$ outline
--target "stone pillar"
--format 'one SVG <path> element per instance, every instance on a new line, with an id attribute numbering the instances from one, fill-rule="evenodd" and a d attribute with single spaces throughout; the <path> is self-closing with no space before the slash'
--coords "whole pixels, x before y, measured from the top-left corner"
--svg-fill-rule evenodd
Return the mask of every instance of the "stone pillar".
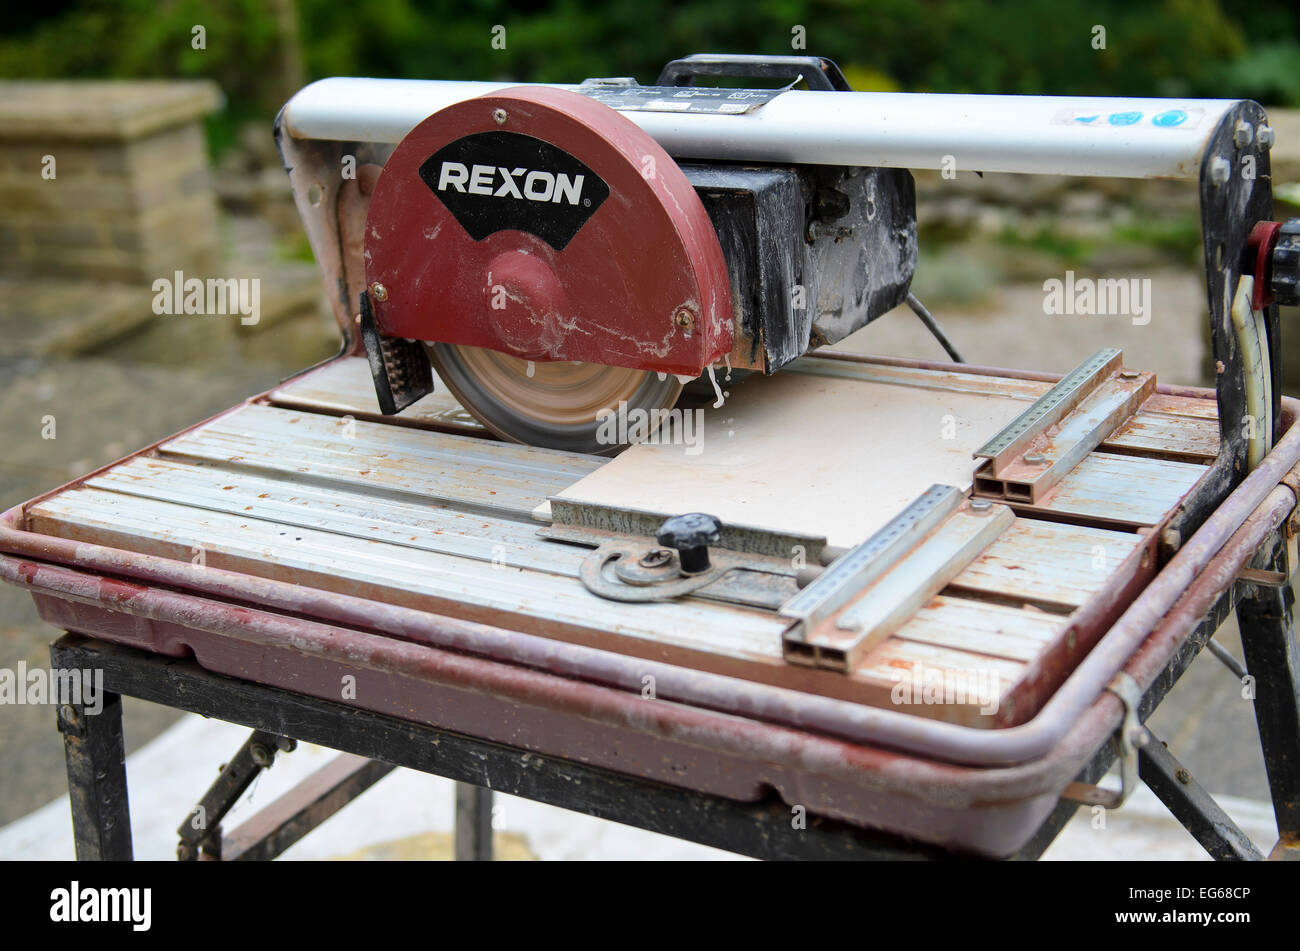
<path id="1" fill-rule="evenodd" d="M 211 82 L 136 81 L 50 82 L 0 81 L 0 278 L 68 278 L 148 284 L 177 270 L 203 278 L 220 264 L 217 212 L 201 118 L 223 104 L 219 89 Z"/>

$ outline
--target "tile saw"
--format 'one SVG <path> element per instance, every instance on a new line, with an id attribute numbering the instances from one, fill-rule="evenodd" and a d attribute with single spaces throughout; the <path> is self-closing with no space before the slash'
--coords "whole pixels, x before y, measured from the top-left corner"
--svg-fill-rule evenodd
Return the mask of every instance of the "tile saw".
<path id="1" fill-rule="evenodd" d="M 1300 223 L 1272 221 L 1269 123 L 1253 101 L 853 93 L 826 59 L 706 55 L 670 62 L 653 87 L 615 77 L 562 86 L 337 78 L 308 85 L 281 112 L 276 131 L 294 195 L 345 341 L 340 356 L 193 428 L 8 512 L 0 530 L 2 576 L 33 591 L 48 622 L 136 647 L 196 659 L 208 669 L 335 699 L 340 675 L 358 678 L 355 706 L 737 800 L 777 795 L 814 813 L 990 855 L 1019 849 L 1061 798 L 1113 803 L 1107 791 L 1069 785 L 1117 729 L 1131 781 L 1136 691 L 1152 689 L 1202 616 L 1245 569 L 1262 585 L 1294 566 L 1294 551 L 1246 567 L 1295 502 L 1288 474 L 1300 459 L 1296 403 L 1280 397 L 1278 305 L 1296 302 Z M 913 169 L 951 166 L 1006 173 L 1176 179 L 1199 193 L 1215 390 L 1166 385 L 1104 347 L 1065 376 L 834 352 L 825 348 L 907 301 L 917 260 Z M 658 436 L 687 410 L 702 414 L 703 450 Z M 645 423 L 607 427 L 611 412 Z"/>
<path id="2" fill-rule="evenodd" d="M 361 299 L 361 326 L 382 407 L 394 413 L 430 391 L 425 354 L 459 402 L 493 433 L 519 442 L 587 452 L 611 452 L 620 445 L 601 438 L 598 416 L 622 405 L 630 415 L 644 414 L 648 436 L 677 401 L 683 385 L 725 359 L 729 368 L 773 373 L 813 347 L 836 342 L 905 300 L 916 261 L 915 191 L 908 171 L 854 166 L 678 162 L 620 109 L 677 109 L 677 114 L 739 116 L 755 111 L 780 92 L 679 87 L 667 94 L 618 80 L 592 80 L 575 90 L 528 86 L 503 89 L 441 108 L 409 131 L 388 158 L 370 196 L 364 244 L 366 290 Z M 822 87 L 848 89 L 833 63 L 797 64 Z"/>

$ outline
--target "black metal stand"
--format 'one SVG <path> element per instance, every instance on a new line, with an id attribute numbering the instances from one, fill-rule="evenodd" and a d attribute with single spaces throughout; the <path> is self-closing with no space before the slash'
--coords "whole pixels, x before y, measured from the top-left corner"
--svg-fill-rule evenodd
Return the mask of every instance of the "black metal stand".
<path id="1" fill-rule="evenodd" d="M 935 847 L 809 815 L 804 829 L 793 828 L 788 807 L 782 802 L 743 803 L 651 782 L 205 671 L 192 661 L 172 659 L 68 633 L 51 646 L 52 670 L 102 670 L 106 694 L 102 713 L 91 717 L 72 705 L 59 708 L 59 728 L 64 733 L 76 853 L 79 860 L 132 858 L 119 696 L 126 694 L 257 730 L 202 799 L 203 823 L 181 825 L 181 858 L 272 859 L 397 766 L 447 777 L 457 782 L 455 857 L 461 861 L 492 858 L 492 790 L 515 795 L 752 857 L 771 859 L 936 859 L 959 857 Z M 1235 607 L 1240 620 L 1247 665 L 1255 680 L 1255 706 L 1280 836 L 1270 858 L 1300 858 L 1300 657 L 1291 620 L 1291 588 L 1240 583 L 1224 595 L 1143 697 L 1138 716 L 1145 720 Z M 1139 754 L 1139 775 L 1210 854 L 1218 859 L 1259 859 L 1261 853 L 1155 738 Z M 276 749 L 291 749 L 290 738 L 344 751 L 343 755 L 229 834 L 221 835 L 219 821 L 259 768 L 269 766 Z M 1080 806 L 1064 799 L 1015 859 L 1037 859 Z M 1081 783 L 1097 782 L 1115 758 L 1108 742 L 1079 776 Z"/>
<path id="2" fill-rule="evenodd" d="M 788 805 L 778 802 L 743 803 L 647 781 L 386 716 L 205 671 L 192 661 L 178 660 L 68 633 L 51 646 L 53 670 L 102 670 L 106 693 L 104 714 L 88 718 L 100 740 L 75 776 L 70 770 L 75 845 L 78 859 L 131 859 L 126 797 L 120 722 L 120 695 L 128 695 L 284 737 L 333 748 L 388 768 L 400 765 L 457 781 L 456 857 L 488 860 L 491 856 L 491 791 L 515 795 L 753 857 L 771 859 L 921 859 L 946 857 L 941 849 L 810 816 L 805 829 L 793 829 Z M 258 815 L 222 839 L 221 858 L 272 857 L 282 851 L 258 842 L 252 826 L 274 830 L 278 820 Z M 116 762 L 116 785 L 93 809 L 86 800 L 104 787 L 104 779 L 94 782 L 95 772 Z M 278 801 L 264 809 L 284 814 L 294 807 Z M 310 795 L 298 799 L 298 813 L 309 811 Z"/>
<path id="3" fill-rule="evenodd" d="M 492 861 L 492 790 L 466 783 L 456 783 L 455 841 L 454 856 L 457 861 Z"/>
<path id="4" fill-rule="evenodd" d="M 1293 616 L 1294 592 L 1289 582 L 1279 586 L 1251 585 L 1251 595 L 1241 601 L 1237 610 L 1247 670 L 1255 680 L 1254 706 L 1280 839 L 1269 858 L 1300 860 L 1300 646 L 1297 642 Z M 1261 551 L 1266 555 L 1264 568 L 1286 570 L 1287 560 L 1283 542 L 1278 538 L 1271 547 Z"/>
<path id="5" fill-rule="evenodd" d="M 88 715 L 83 704 L 69 704 L 58 707 L 58 727 L 63 735 L 77 857 L 81 860 L 131 860 L 133 856 L 126 780 L 121 695 L 106 692 L 98 715 Z"/>

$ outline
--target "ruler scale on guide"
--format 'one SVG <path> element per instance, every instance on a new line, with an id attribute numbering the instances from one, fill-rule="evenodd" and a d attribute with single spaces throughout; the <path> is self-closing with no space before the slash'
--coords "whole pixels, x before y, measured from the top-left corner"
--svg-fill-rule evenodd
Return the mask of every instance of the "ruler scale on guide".
<path id="1" fill-rule="evenodd" d="M 980 500 L 965 503 L 963 493 L 951 486 L 934 485 L 875 535 L 840 558 L 801 593 L 788 601 L 778 613 L 796 620 L 783 634 L 783 655 L 787 662 L 848 673 L 855 663 L 894 633 L 974 560 L 1016 520 L 1009 507 Z"/>
<path id="2" fill-rule="evenodd" d="M 1122 357 L 1121 351 L 1115 348 L 1106 348 L 1097 352 L 1071 371 L 1010 424 L 977 450 L 973 456 L 989 460 L 993 476 L 1000 474 L 1010 456 L 1023 447 L 1039 432 L 1058 421 L 1092 391 L 1103 377 L 1119 367 Z"/>
<path id="3" fill-rule="evenodd" d="M 1118 349 L 1106 348 L 1092 355 L 1063 378 L 1006 427 L 972 454 L 977 459 L 985 460 L 973 476 L 976 494 L 1035 504 L 1139 409 L 1155 390 L 1154 374 L 1121 369 L 1122 355 Z"/>
<path id="4" fill-rule="evenodd" d="M 803 622 L 802 628 L 812 627 L 827 618 L 885 570 L 923 535 L 960 505 L 964 494 L 955 487 L 934 485 L 870 538 L 835 560 L 827 569 L 797 595 L 781 607 L 780 614 Z"/>

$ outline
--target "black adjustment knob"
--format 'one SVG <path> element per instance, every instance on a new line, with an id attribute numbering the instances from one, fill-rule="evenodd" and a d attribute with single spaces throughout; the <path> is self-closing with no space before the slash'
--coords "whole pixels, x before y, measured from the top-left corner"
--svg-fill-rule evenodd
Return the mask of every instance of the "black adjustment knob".
<path id="1" fill-rule="evenodd" d="M 1278 304 L 1287 305 L 1300 304 L 1300 219 L 1293 218 L 1282 224 L 1278 232 L 1277 240 L 1272 253 L 1270 288 Z"/>
<path id="2" fill-rule="evenodd" d="M 720 542 L 721 522 L 715 516 L 699 513 L 691 513 L 670 518 L 661 525 L 657 535 L 658 544 L 674 548 L 678 551 L 682 574 L 699 574 L 709 569 L 710 563 L 707 545 Z"/>

